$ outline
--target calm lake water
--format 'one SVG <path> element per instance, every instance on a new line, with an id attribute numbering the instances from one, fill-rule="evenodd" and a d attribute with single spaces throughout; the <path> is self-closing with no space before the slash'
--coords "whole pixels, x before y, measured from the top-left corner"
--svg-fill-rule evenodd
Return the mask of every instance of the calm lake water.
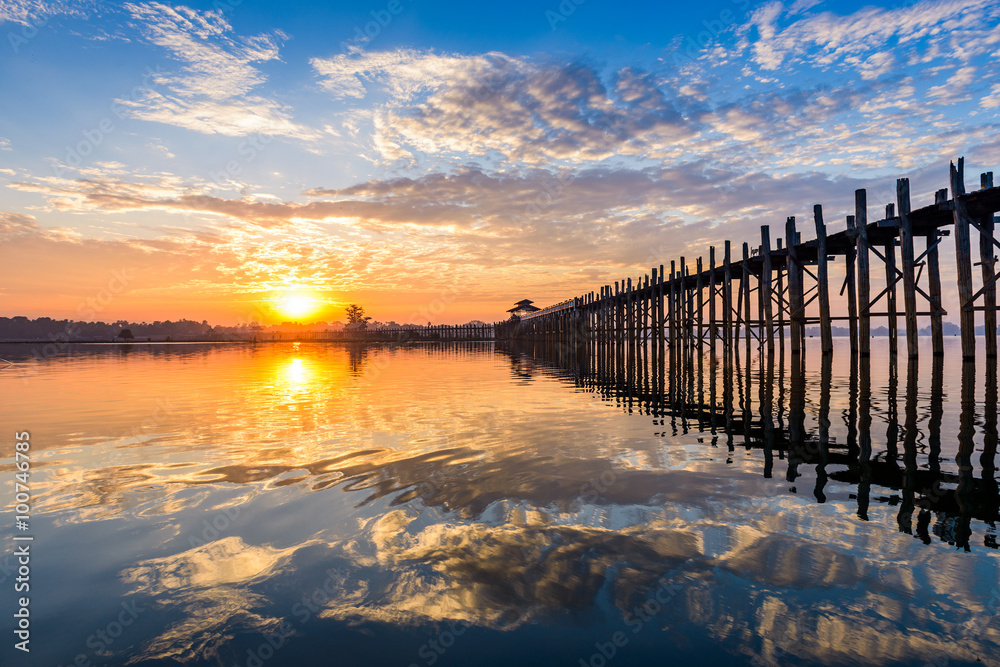
<path id="1" fill-rule="evenodd" d="M 492 343 L 362 348 L 319 344 L 78 346 L 45 360 L 32 357 L 29 346 L 0 346 L 0 356 L 16 363 L 0 373 L 2 505 L 13 510 L 13 432 L 31 432 L 31 654 L 13 650 L 12 511 L 6 511 L 0 576 L 3 665 L 567 665 L 777 665 L 1000 664 L 1000 553 L 997 548 L 996 374 L 960 361 L 958 339 L 948 339 L 946 360 L 936 365 L 928 349 L 917 365 L 890 365 L 885 340 L 875 340 L 871 368 L 854 366 L 844 340 L 825 366 L 810 339 L 804 370 L 785 359 L 713 361 L 707 356 L 614 358 L 555 349 L 505 349 Z"/>

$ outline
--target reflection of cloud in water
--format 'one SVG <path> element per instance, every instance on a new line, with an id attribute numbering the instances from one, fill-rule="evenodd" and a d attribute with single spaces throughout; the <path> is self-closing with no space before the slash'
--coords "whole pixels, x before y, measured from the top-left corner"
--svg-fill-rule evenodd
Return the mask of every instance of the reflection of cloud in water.
<path id="1" fill-rule="evenodd" d="M 654 507 L 633 509 L 636 523 L 609 528 L 599 523 L 614 523 L 606 513 L 596 525 L 585 521 L 586 511 L 566 515 L 516 506 L 474 522 L 444 521 L 428 523 L 429 516 L 398 508 L 366 523 L 362 537 L 339 547 L 371 584 L 362 597 L 330 601 L 322 616 L 347 622 L 383 622 L 399 626 L 461 621 L 483 627 L 508 630 L 566 613 L 603 613 L 613 625 L 623 620 L 667 581 L 682 587 L 653 625 L 671 634 L 692 623 L 744 653 L 783 662 L 781 652 L 810 663 L 878 664 L 917 661 L 939 650 L 966 660 L 989 659 L 1000 646 L 1000 629 L 993 627 L 973 631 L 960 621 L 991 613 L 985 603 L 1000 574 L 996 560 L 975 574 L 955 567 L 950 554 L 935 549 L 910 552 L 890 546 L 898 541 L 885 536 L 884 550 L 878 551 L 880 534 L 830 536 L 839 525 L 835 517 L 819 515 L 800 526 L 775 527 L 767 513 L 751 525 L 721 524 L 727 517 L 706 512 L 700 519 Z M 938 591 L 931 604 L 913 602 L 928 594 L 927 587 Z M 934 582 L 921 581 L 915 572 L 937 572 Z M 862 542 L 870 558 L 860 558 L 854 548 Z M 817 590 L 833 588 L 840 592 L 832 599 Z M 921 561 L 910 570 L 899 566 L 907 561 Z"/>
<path id="2" fill-rule="evenodd" d="M 266 597 L 250 591 L 249 587 L 278 576 L 295 549 L 277 549 L 247 545 L 239 537 L 229 537 L 171 556 L 147 560 L 123 573 L 123 580 L 135 586 L 135 593 L 153 597 L 153 602 L 163 606 L 179 608 L 185 616 L 182 620 L 169 626 L 158 636 L 148 641 L 141 652 L 131 662 L 165 659 L 187 662 L 214 656 L 239 632 L 273 632 L 282 620 L 263 611 L 271 605 Z"/>
<path id="3" fill-rule="evenodd" d="M 540 616 L 591 607 L 605 584 L 607 574 L 627 552 L 632 566 L 628 575 L 619 572 L 615 591 L 623 603 L 634 593 L 699 553 L 695 535 L 676 528 L 635 526 L 620 532 L 597 527 L 546 525 L 542 514 L 535 511 L 533 525 L 440 523 L 427 525 L 405 510 L 395 510 L 369 522 L 365 530 L 366 540 L 346 547 L 354 562 L 394 573 L 381 589 L 372 589 L 364 604 L 331 604 L 323 615 L 328 617 L 410 624 L 432 621 L 460 620 L 489 628 L 514 628 Z"/>

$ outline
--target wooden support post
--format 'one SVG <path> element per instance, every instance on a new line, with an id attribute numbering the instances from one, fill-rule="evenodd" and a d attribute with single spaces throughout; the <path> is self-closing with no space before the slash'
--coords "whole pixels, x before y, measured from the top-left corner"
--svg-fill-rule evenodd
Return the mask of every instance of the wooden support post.
<path id="1" fill-rule="evenodd" d="M 858 305 L 857 300 L 856 277 L 857 233 L 855 222 L 855 216 L 847 216 L 847 226 L 850 244 L 847 250 L 846 259 L 846 277 L 848 296 L 848 307 L 850 342 L 851 355 L 855 355 L 859 352 L 858 329 Z"/>
<path id="2" fill-rule="evenodd" d="M 938 234 L 926 236 L 927 249 L 926 253 L 929 287 L 929 296 L 933 299 L 931 321 L 933 356 L 938 357 L 944 356 L 943 329 L 943 315 L 941 311 L 943 307 L 942 292 L 939 263 L 939 254 L 937 245 Z"/>
<path id="3" fill-rule="evenodd" d="M 763 257 L 763 265 L 762 274 L 759 281 L 759 288 L 761 292 L 761 300 L 764 306 L 763 313 L 764 326 L 763 330 L 766 342 L 768 355 L 773 357 L 774 349 L 772 295 L 772 270 L 769 225 L 762 225 L 761 230 L 761 249 Z"/>
<path id="4" fill-rule="evenodd" d="M 688 280 L 690 273 L 685 263 L 682 262 L 683 279 L 685 298 L 685 324 L 684 331 L 686 344 L 693 344 L 694 314 L 694 301 L 695 293 L 693 287 L 688 285 Z"/>
<path id="5" fill-rule="evenodd" d="M 889 331 L 889 338 L 890 356 L 895 357 L 898 351 L 898 337 L 896 295 L 896 288 L 895 284 L 897 275 L 896 268 L 896 261 L 895 242 L 891 242 L 884 247 L 886 283 L 888 287 L 887 296 L 887 323 Z"/>
<path id="6" fill-rule="evenodd" d="M 777 272 L 777 302 L 778 324 L 777 322 L 779 347 L 781 354 L 784 352 L 785 336 L 785 307 L 784 284 L 784 276 L 787 271 L 788 261 L 784 270 L 779 269 Z M 778 238 L 776 242 L 776 246 L 779 251 L 782 249 L 782 239 Z"/>
<path id="7" fill-rule="evenodd" d="M 982 216 L 980 223 L 980 249 L 983 285 L 984 327 L 986 350 L 987 357 L 995 359 L 997 355 L 997 291 L 994 279 L 996 269 L 994 239 L 994 232 L 995 226 L 993 213 L 989 212 Z M 991 171 L 981 175 L 981 187 L 985 189 L 993 187 L 993 175 Z"/>
<path id="8" fill-rule="evenodd" d="M 686 275 L 686 258 L 682 255 L 679 260 L 678 275 L 678 327 L 679 341 L 686 346 L 687 340 L 687 293 L 685 281 Z"/>
<path id="9" fill-rule="evenodd" d="M 652 302 L 650 290 L 650 277 L 648 274 L 644 276 L 641 300 L 642 305 L 641 310 L 641 340 L 645 343 L 649 337 L 649 309 Z M 654 280 L 655 282 L 655 268 L 653 271 Z"/>
<path id="10" fill-rule="evenodd" d="M 651 279 L 647 290 L 648 316 L 648 321 L 647 334 L 651 343 L 655 343 L 657 339 L 655 326 L 657 319 L 657 301 L 656 297 L 658 280 L 658 275 L 656 267 L 651 269 Z"/>
<path id="11" fill-rule="evenodd" d="M 697 260 L 696 291 L 697 307 L 696 311 L 697 323 L 698 348 L 700 353 L 703 348 L 704 339 L 703 320 L 703 275 L 702 258 L 698 256 Z"/>
<path id="12" fill-rule="evenodd" d="M 723 325 L 725 345 L 727 350 L 730 350 L 733 343 L 732 332 L 732 284 L 731 261 L 731 243 L 726 239 L 724 249 L 724 273 L 723 296 Z"/>
<path id="13" fill-rule="evenodd" d="M 830 317 L 830 307 L 826 229 L 823 221 L 822 206 L 817 204 L 814 208 L 814 217 L 817 236 L 817 245 L 818 263 L 817 270 L 818 294 L 820 313 L 820 323 L 823 355 L 833 354 L 832 329 Z"/>
<path id="14" fill-rule="evenodd" d="M 715 246 L 709 248 L 709 324 L 710 346 L 710 354 L 714 359 L 716 351 L 716 340 L 718 336 L 717 315 L 716 310 L 717 288 Z"/>
<path id="15" fill-rule="evenodd" d="M 636 286 L 633 285 L 631 278 L 627 278 L 627 288 L 625 304 L 625 321 L 624 326 L 626 333 L 626 339 L 629 350 L 630 355 L 634 344 L 637 327 L 635 325 L 635 314 L 636 310 L 635 303 L 635 294 Z"/>
<path id="16" fill-rule="evenodd" d="M 671 260 L 671 267 L 669 293 L 668 312 L 667 319 L 669 323 L 669 339 L 672 347 L 676 341 L 676 268 L 675 260 Z"/>
<path id="17" fill-rule="evenodd" d="M 661 264 L 659 268 L 659 280 L 657 293 L 658 293 L 657 299 L 658 303 L 657 318 L 658 342 L 662 346 L 664 339 L 664 330 L 665 310 L 664 305 L 665 286 L 664 284 L 665 280 L 664 265 Z"/>
<path id="18" fill-rule="evenodd" d="M 790 319 L 791 351 L 793 355 L 799 355 L 801 351 L 802 335 L 802 321 L 804 314 L 802 310 L 803 298 L 802 273 L 797 254 L 795 217 L 787 217 L 786 224 L 786 237 L 788 244 L 788 274 Z"/>
<path id="19" fill-rule="evenodd" d="M 963 360 L 970 361 L 975 359 L 975 336 L 974 313 L 972 309 L 972 270 L 969 229 L 971 220 L 963 197 L 965 193 L 964 176 L 964 157 L 959 159 L 957 169 L 953 162 L 950 166 L 950 174 L 952 197 L 954 204 L 953 216 L 955 227 L 955 240 L 958 288 L 960 307 L 960 320 Z"/>
<path id="20" fill-rule="evenodd" d="M 862 356 L 870 356 L 871 327 L 870 326 L 871 318 L 868 306 L 870 302 L 870 271 L 869 256 L 866 190 L 858 189 L 855 193 L 855 221 L 858 237 L 857 251 L 858 287 L 858 299 L 860 308 L 859 317 L 859 349 Z"/>
<path id="21" fill-rule="evenodd" d="M 912 224 L 910 218 L 910 205 L 909 182 L 908 178 L 899 178 L 897 182 L 897 201 L 900 223 L 901 261 L 902 265 L 905 315 L 908 357 L 915 358 L 919 356 L 918 326 L 916 311 L 915 271 L 914 262 L 915 257 Z"/>
<path id="22" fill-rule="evenodd" d="M 748 243 L 743 242 L 743 281 L 745 285 L 743 289 L 744 306 L 745 310 L 744 318 L 744 330 L 747 358 L 747 363 L 750 363 L 751 336 L 750 321 L 750 306 L 751 302 L 750 291 L 750 287 L 749 248 Z"/>

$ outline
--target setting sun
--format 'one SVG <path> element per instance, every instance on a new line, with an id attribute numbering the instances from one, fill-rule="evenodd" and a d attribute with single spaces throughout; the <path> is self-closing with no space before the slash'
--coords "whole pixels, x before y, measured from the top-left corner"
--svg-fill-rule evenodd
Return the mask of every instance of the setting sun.
<path id="1" fill-rule="evenodd" d="M 298 294 L 290 294 L 279 299 L 276 306 L 278 311 L 284 316 L 292 318 L 300 318 L 308 316 L 316 312 L 320 308 L 320 303 L 315 299 L 311 297 Z"/>

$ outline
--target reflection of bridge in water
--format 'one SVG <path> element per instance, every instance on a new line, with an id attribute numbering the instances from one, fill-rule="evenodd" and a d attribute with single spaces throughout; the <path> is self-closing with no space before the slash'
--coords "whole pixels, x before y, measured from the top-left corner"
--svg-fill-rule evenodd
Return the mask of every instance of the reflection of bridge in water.
<path id="1" fill-rule="evenodd" d="M 961 378 L 961 408 L 956 449 L 949 446 L 955 435 L 941 432 L 945 414 L 942 357 L 935 357 L 931 373 L 929 405 L 919 405 L 918 365 L 913 358 L 907 363 L 902 388 L 895 355 L 890 356 L 888 384 L 881 411 L 873 403 L 871 365 L 867 357 L 852 356 L 846 409 L 837 411 L 847 438 L 842 442 L 831 436 L 832 356 L 823 355 L 819 375 L 807 376 L 803 356 L 794 355 L 787 367 L 784 356 L 762 355 L 759 364 L 741 363 L 738 351 L 717 363 L 693 350 L 652 345 L 614 346 L 510 342 L 498 348 L 511 355 L 517 373 L 530 374 L 534 365 L 567 371 L 576 386 L 594 392 L 628 412 L 651 416 L 667 435 L 703 433 L 706 444 L 728 448 L 730 464 L 737 448 L 763 452 L 762 473 L 765 479 L 780 475 L 793 484 L 807 470 L 816 474 L 812 492 L 818 502 L 826 502 L 826 486 L 832 481 L 856 487 L 857 516 L 867 521 L 874 488 L 888 490 L 890 494 L 874 493 L 875 502 L 898 506 L 897 520 L 900 530 L 931 542 L 931 533 L 969 551 L 973 518 L 990 525 L 982 544 L 997 549 L 998 493 L 994 462 L 998 439 L 997 366 L 987 363 L 985 396 L 978 425 L 974 362 L 963 363 Z M 982 444 L 981 456 L 975 457 L 977 425 Z M 931 529 L 932 514 L 939 519 Z"/>

